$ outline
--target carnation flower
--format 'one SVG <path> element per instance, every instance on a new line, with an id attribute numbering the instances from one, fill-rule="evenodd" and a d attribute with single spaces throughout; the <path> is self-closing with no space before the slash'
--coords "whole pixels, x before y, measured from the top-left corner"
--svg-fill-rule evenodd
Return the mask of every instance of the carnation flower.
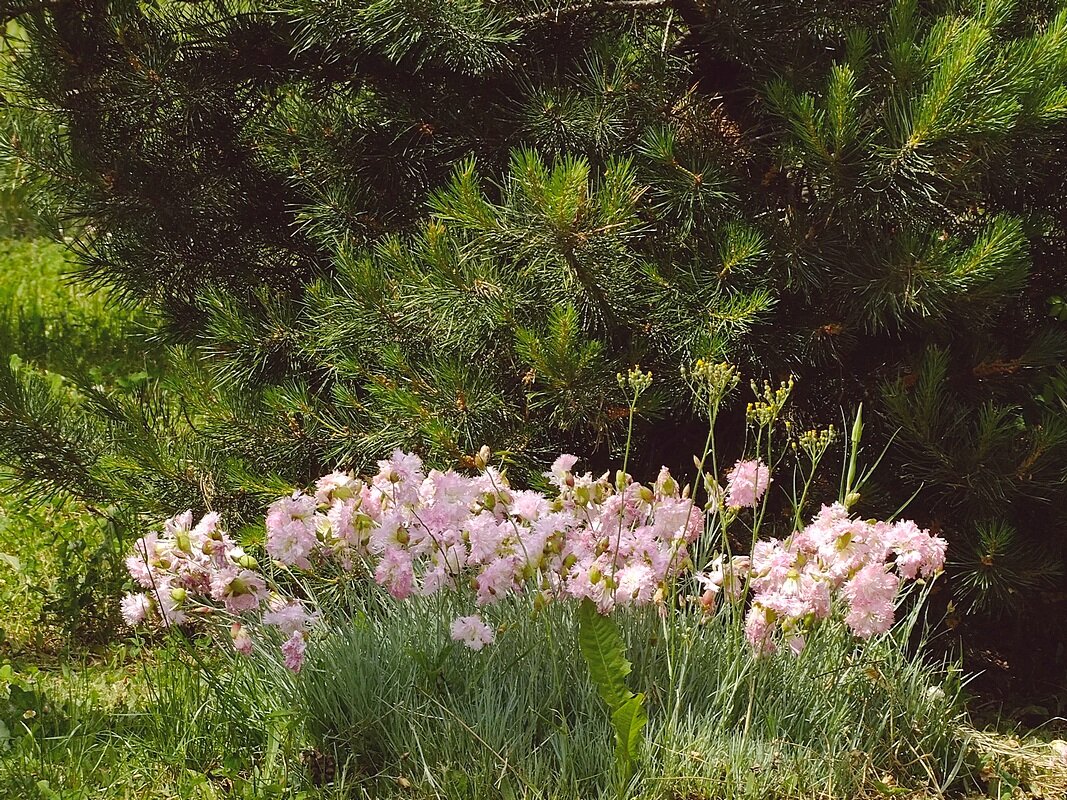
<path id="1" fill-rule="evenodd" d="M 316 483 L 315 502 L 320 505 L 328 505 L 337 500 L 347 500 L 358 495 L 361 484 L 348 473 L 334 472 L 320 478 Z"/>
<path id="2" fill-rule="evenodd" d="M 895 523 L 890 529 L 887 537 L 895 557 L 895 566 L 903 577 L 912 579 L 919 575 L 923 577 L 931 577 L 943 569 L 947 547 L 947 543 L 943 538 L 930 535 L 929 531 L 922 530 L 912 521 L 905 520 Z"/>
<path id="3" fill-rule="evenodd" d="M 262 624 L 279 628 L 284 634 L 289 635 L 309 628 L 314 618 L 306 609 L 302 603 L 296 600 L 285 603 L 272 603 L 272 609 L 263 614 Z"/>
<path id="4" fill-rule="evenodd" d="M 554 462 L 549 471 L 543 473 L 544 477 L 548 478 L 553 485 L 559 488 L 564 487 L 573 467 L 578 460 L 577 456 L 565 454 L 558 457 Z"/>
<path id="5" fill-rule="evenodd" d="M 152 600 L 148 593 L 126 594 L 121 601 L 121 611 L 124 621 L 131 627 L 135 627 L 143 623 L 151 612 Z"/>
<path id="6" fill-rule="evenodd" d="M 265 597 L 266 587 L 264 580 L 259 574 L 248 569 L 225 568 L 215 573 L 211 579 L 211 597 L 217 601 L 223 602 L 228 612 L 232 614 L 253 610 L 259 607 Z"/>
<path id="7" fill-rule="evenodd" d="M 726 504 L 732 508 L 755 507 L 767 489 L 770 481 L 769 468 L 758 459 L 748 461 L 738 461 L 728 475 Z"/>
<path id="8" fill-rule="evenodd" d="M 151 533 L 139 539 L 134 546 L 132 554 L 126 558 L 125 563 L 128 573 L 139 585 L 146 589 L 153 589 L 154 581 L 152 569 L 149 562 L 155 559 L 156 554 L 157 534 Z"/>
<path id="9" fill-rule="evenodd" d="M 492 628 L 485 624 L 478 614 L 456 618 L 451 625 L 451 638 L 455 641 L 464 643 L 471 650 L 480 651 L 485 645 L 495 643 L 495 634 Z"/>
<path id="10" fill-rule="evenodd" d="M 392 503 L 399 505 L 413 505 L 418 502 L 420 488 L 425 477 L 423 473 L 423 463 L 417 455 L 403 452 L 397 448 L 388 460 L 379 460 L 379 472 L 372 482 Z"/>
<path id="11" fill-rule="evenodd" d="M 380 585 L 385 586 L 392 596 L 398 599 L 405 599 L 413 593 L 414 579 L 412 560 L 411 554 L 401 548 L 390 548 L 386 552 L 375 571 L 375 579 Z"/>
<path id="12" fill-rule="evenodd" d="M 772 637 L 773 631 L 773 614 L 758 604 L 754 604 L 746 615 L 745 630 L 745 636 L 750 645 L 757 656 L 771 654 L 777 649 Z"/>
<path id="13" fill-rule="evenodd" d="M 304 634 L 300 630 L 292 633 L 288 640 L 282 644 L 281 649 L 284 659 L 284 666 L 295 673 L 299 673 L 303 665 L 306 646 Z"/>
<path id="14" fill-rule="evenodd" d="M 882 564 L 869 564 L 858 571 L 855 576 L 845 583 L 842 593 L 850 606 L 845 621 L 849 628 L 859 637 L 866 638 L 888 631 L 892 624 L 894 616 L 894 602 L 899 587 L 900 579 L 895 575 L 888 572 Z"/>
<path id="15" fill-rule="evenodd" d="M 294 565 L 307 570 L 310 566 L 308 556 L 319 544 L 316 533 L 318 524 L 316 499 L 296 491 L 292 496 L 277 500 L 269 507 L 266 519 L 266 548 L 270 555 L 285 564 Z"/>

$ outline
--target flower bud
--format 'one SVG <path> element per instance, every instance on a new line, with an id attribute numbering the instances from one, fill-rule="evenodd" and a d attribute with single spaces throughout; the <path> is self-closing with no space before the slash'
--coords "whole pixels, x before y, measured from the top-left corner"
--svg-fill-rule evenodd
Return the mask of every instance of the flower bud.
<path id="1" fill-rule="evenodd" d="M 403 528 L 398 528 L 396 535 L 396 541 L 401 545 L 407 545 L 410 540 L 410 536 L 407 530 Z"/>
<path id="2" fill-rule="evenodd" d="M 641 486 L 638 493 L 641 500 L 645 503 L 651 505 L 655 498 L 654 492 L 646 486 Z"/>
<path id="3" fill-rule="evenodd" d="M 258 568 L 258 562 L 254 557 L 248 554 L 243 554 L 237 561 L 238 565 L 246 569 L 255 570 Z"/>
<path id="4" fill-rule="evenodd" d="M 176 604 L 180 604 L 187 598 L 187 591 L 180 587 L 173 587 L 170 591 L 170 597 Z"/>
<path id="5" fill-rule="evenodd" d="M 483 445 L 475 456 L 474 461 L 476 468 L 481 471 L 485 470 L 491 457 L 491 452 L 487 445 Z"/>
<path id="6" fill-rule="evenodd" d="M 247 628 L 237 621 L 231 627 L 230 634 L 235 650 L 242 655 L 249 655 L 252 650 L 252 640 Z"/>
<path id="7" fill-rule="evenodd" d="M 860 493 L 856 492 L 851 492 L 846 495 L 844 501 L 845 509 L 849 509 L 858 503 L 861 497 Z"/>
<path id="8" fill-rule="evenodd" d="M 484 507 L 488 510 L 492 511 L 496 505 L 497 499 L 496 495 L 491 493 L 487 493 L 484 498 L 483 503 Z"/>
<path id="9" fill-rule="evenodd" d="M 593 566 L 589 571 L 589 579 L 591 583 L 595 584 L 599 582 L 603 576 L 601 571 L 598 566 Z"/>

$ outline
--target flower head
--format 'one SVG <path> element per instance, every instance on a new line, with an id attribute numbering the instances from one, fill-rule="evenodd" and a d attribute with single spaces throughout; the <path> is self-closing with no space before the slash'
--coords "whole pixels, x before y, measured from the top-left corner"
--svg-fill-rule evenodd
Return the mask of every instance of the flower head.
<path id="1" fill-rule="evenodd" d="M 284 659 L 284 665 L 290 670 L 297 673 L 301 670 L 304 660 L 306 645 L 305 638 L 303 632 L 297 631 L 292 633 L 288 640 L 282 644 L 281 649 Z"/>
<path id="2" fill-rule="evenodd" d="M 451 638 L 455 641 L 464 643 L 471 650 L 480 651 L 485 645 L 495 643 L 495 634 L 492 628 L 485 624 L 478 614 L 456 618 L 451 625 Z"/>
<path id="3" fill-rule="evenodd" d="M 738 461 L 728 475 L 726 503 L 730 508 L 754 508 L 768 488 L 770 480 L 769 468 L 759 460 Z"/>
<path id="4" fill-rule="evenodd" d="M 121 603 L 121 611 L 124 621 L 131 627 L 135 627 L 145 621 L 152 609 L 152 599 L 147 593 L 126 594 Z"/>

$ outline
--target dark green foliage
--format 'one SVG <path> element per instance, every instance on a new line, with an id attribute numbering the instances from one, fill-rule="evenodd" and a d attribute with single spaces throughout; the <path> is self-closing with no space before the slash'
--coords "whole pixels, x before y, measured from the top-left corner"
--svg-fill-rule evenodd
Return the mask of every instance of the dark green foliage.
<path id="1" fill-rule="evenodd" d="M 483 443 L 506 453 L 517 479 L 534 479 L 548 456 L 566 449 L 604 463 L 620 446 L 626 403 L 614 375 L 638 362 L 657 377 L 638 410 L 641 466 L 684 465 L 701 444 L 681 370 L 698 358 L 733 361 L 753 378 L 799 376 L 798 425 L 829 422 L 863 399 L 874 437 L 900 436 L 868 505 L 889 512 L 921 488 L 910 514 L 939 525 L 951 541 L 957 607 L 996 612 L 1062 602 L 1067 430 L 1062 302 L 1067 236 L 1067 8 L 1051 0 L 712 2 L 681 0 L 589 3 L 264 0 L 201 3 L 64 0 L 22 17 L 6 84 L 2 160 L 9 173 L 27 176 L 40 220 L 69 237 L 87 278 L 150 304 L 173 358 L 168 388 L 120 398 L 89 390 L 73 410 L 42 395 L 30 375 L 5 378 L 3 459 L 22 465 L 21 478 L 148 512 L 207 504 L 250 518 L 267 492 L 334 466 L 360 469 L 392 447 L 414 448 L 439 464 L 462 462 Z M 42 430 L 61 439 L 41 457 L 33 452 Z"/>

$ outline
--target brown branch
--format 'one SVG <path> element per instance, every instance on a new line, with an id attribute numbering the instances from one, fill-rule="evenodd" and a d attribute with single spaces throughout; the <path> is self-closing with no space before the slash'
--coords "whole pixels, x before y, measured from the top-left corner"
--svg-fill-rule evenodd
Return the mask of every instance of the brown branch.
<path id="1" fill-rule="evenodd" d="M 545 22 L 556 23 L 567 17 L 587 13 L 604 12 L 602 13 L 633 11 L 654 10 L 666 8 L 672 6 L 673 0 L 602 0 L 598 2 L 586 2 L 569 6 L 562 6 L 558 8 L 516 18 L 515 23 L 526 24 Z"/>

